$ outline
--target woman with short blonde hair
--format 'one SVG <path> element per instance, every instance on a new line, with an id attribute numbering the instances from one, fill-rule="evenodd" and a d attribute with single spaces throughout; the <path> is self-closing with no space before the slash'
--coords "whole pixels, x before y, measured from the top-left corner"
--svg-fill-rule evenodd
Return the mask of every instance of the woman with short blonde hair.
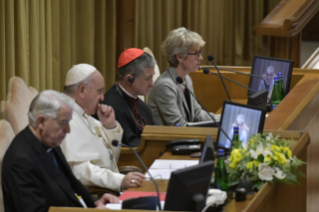
<path id="1" fill-rule="evenodd" d="M 209 115 L 204 111 L 201 108 L 194 97 L 189 93 L 193 91 L 192 81 L 188 74 L 198 70 L 203 59 L 201 49 L 205 44 L 205 42 L 199 34 L 182 27 L 173 30 L 168 34 L 162 45 L 162 50 L 170 65 L 170 67 L 157 79 L 153 88 L 151 89 L 148 100 L 148 104 L 152 112 L 153 117 L 159 124 L 166 125 L 177 125 L 184 126 L 189 122 L 210 121 L 211 119 Z M 183 80 L 182 84 L 177 83 L 176 78 L 179 77 Z M 215 117 L 219 122 L 219 115 Z"/>

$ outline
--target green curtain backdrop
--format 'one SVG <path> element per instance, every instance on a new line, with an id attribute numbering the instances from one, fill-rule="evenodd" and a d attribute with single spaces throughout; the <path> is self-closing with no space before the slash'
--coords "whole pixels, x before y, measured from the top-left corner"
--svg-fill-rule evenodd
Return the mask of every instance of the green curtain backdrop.
<path id="1" fill-rule="evenodd" d="M 166 70 L 168 64 L 161 51 L 160 47 L 168 32 L 176 28 L 183 26 L 200 34 L 206 42 L 203 52 L 204 59 L 202 63 L 208 65 L 209 63 L 206 58 L 209 54 L 213 54 L 218 65 L 250 65 L 254 54 L 267 55 L 269 50 L 267 45 L 269 43 L 267 39 L 255 34 L 253 30 L 253 26 L 261 22 L 266 15 L 272 10 L 279 0 L 241 0 L 237 1 L 231 0 L 167 0 L 136 0 L 136 7 L 135 12 L 136 16 L 135 23 L 135 46 L 139 48 L 149 47 L 153 52 L 162 72 Z"/>
<path id="2" fill-rule="evenodd" d="M 116 0 L 0 0 L 0 99 L 5 101 L 7 93 L 9 79 L 13 76 L 19 76 L 30 86 L 34 87 L 39 91 L 46 89 L 53 89 L 62 91 L 67 71 L 74 65 L 78 63 L 88 63 L 96 66 L 101 72 L 105 78 L 107 90 L 114 82 L 116 70 L 115 58 L 116 32 Z M 255 24 L 259 23 L 268 12 L 277 4 L 280 0 L 264 0 L 256 1 L 252 0 L 242 1 L 225 0 L 221 1 L 212 0 L 135 0 L 135 46 L 141 48 L 147 46 L 152 49 L 162 72 L 167 68 L 167 63 L 161 52 L 160 46 L 169 31 L 175 28 L 184 26 L 201 34 L 206 42 L 204 49 L 204 59 L 209 54 L 213 54 L 218 65 L 248 65 L 254 54 L 267 54 L 268 48 L 268 39 L 255 35 L 252 28 Z M 206 58 L 202 64 L 208 64 Z"/>
<path id="3" fill-rule="evenodd" d="M 115 0 L 0 0 L 0 93 L 0 99 L 5 101 L 7 93 L 9 79 L 13 76 L 18 76 L 24 79 L 27 85 L 34 87 L 39 91 L 46 89 L 54 89 L 62 92 L 67 71 L 74 65 L 78 63 L 88 63 L 97 67 L 105 77 L 107 90 L 114 83 L 115 75 L 115 8 Z"/>

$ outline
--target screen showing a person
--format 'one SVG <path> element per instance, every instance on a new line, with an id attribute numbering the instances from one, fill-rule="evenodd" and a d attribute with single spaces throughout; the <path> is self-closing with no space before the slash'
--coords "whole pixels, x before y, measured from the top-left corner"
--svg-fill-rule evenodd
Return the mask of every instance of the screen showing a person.
<path id="1" fill-rule="evenodd" d="M 262 77 L 264 80 L 261 79 L 256 77 L 251 77 L 250 82 L 250 88 L 256 91 L 260 91 L 264 89 L 267 89 L 269 93 L 271 93 L 274 83 L 274 77 L 278 77 L 278 73 L 282 73 L 282 77 L 285 90 L 286 94 L 289 92 L 290 81 L 293 68 L 293 61 L 289 60 L 285 60 L 276 58 L 263 57 L 259 56 L 255 56 L 252 69 L 251 74 L 257 75 Z M 248 93 L 250 96 L 252 93 L 250 90 Z"/>
<path id="2" fill-rule="evenodd" d="M 224 103 L 222 115 L 221 120 L 221 127 L 227 134 L 230 139 L 233 139 L 234 128 L 236 125 L 239 129 L 239 138 L 243 143 L 247 143 L 251 134 L 257 134 L 258 132 L 262 132 L 265 119 L 265 115 L 266 113 L 265 109 L 252 106 L 228 102 L 225 101 Z M 217 140 L 217 146 L 227 149 L 231 148 L 232 143 L 219 129 Z"/>

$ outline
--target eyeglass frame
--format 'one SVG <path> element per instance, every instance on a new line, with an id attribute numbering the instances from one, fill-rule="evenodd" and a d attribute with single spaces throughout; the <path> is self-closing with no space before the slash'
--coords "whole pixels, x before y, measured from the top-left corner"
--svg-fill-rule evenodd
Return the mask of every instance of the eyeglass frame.
<path id="1" fill-rule="evenodd" d="M 200 54 L 202 57 L 202 50 L 199 51 L 194 53 L 187 53 L 187 55 L 195 55 L 197 60 L 198 58 L 199 60 Z"/>

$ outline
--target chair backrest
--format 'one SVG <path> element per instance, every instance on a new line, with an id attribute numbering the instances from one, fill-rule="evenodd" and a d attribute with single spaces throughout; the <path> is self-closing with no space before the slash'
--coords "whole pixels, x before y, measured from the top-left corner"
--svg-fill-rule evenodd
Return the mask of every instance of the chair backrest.
<path id="1" fill-rule="evenodd" d="M 319 46 L 316 50 L 305 63 L 302 67 L 304 69 L 319 69 Z"/>
<path id="2" fill-rule="evenodd" d="M 13 139 L 15 135 L 15 134 L 10 124 L 10 123 L 5 120 L 1 119 L 3 120 L 0 120 L 0 212 L 4 212 L 3 196 L 1 180 L 1 176 L 2 164 L 3 158 L 6 151 Z"/>
<path id="3" fill-rule="evenodd" d="M 155 70 L 154 68 L 155 73 L 153 77 L 153 81 L 155 84 L 155 82 L 160 75 L 160 71 L 156 60 L 153 53 L 148 47 L 144 47 L 144 49 L 143 50 L 151 55 L 155 60 Z M 147 102 L 147 96 L 143 97 L 145 96 L 139 96 L 139 98 L 146 102 Z"/>
<path id="4" fill-rule="evenodd" d="M 147 47 L 146 46 L 143 50 L 148 53 L 154 58 L 156 63 L 155 66 L 155 76 L 154 74 L 153 78 L 154 84 L 155 82 L 160 75 L 160 71 L 156 60 L 152 51 Z"/>
<path id="5" fill-rule="evenodd" d="M 27 126 L 28 122 L 28 118 L 27 114 L 32 100 L 38 93 L 36 89 L 32 87 L 28 87 L 22 78 L 14 76 L 10 79 L 8 89 L 7 101 L 1 101 L 1 112 L 2 118 L 7 120 L 11 125 L 15 134 L 19 133 L 23 129 Z"/>

